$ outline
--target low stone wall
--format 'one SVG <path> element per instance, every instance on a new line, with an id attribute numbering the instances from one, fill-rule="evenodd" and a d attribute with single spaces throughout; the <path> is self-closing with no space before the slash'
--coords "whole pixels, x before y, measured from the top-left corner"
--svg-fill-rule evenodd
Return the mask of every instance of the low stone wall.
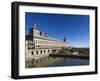
<path id="1" fill-rule="evenodd" d="M 58 57 L 65 58 L 69 57 L 67 58 L 72 58 L 85 59 L 89 59 L 89 56 L 80 56 L 68 54 L 69 55 L 65 54 L 51 54 L 48 56 L 54 57 Z"/>

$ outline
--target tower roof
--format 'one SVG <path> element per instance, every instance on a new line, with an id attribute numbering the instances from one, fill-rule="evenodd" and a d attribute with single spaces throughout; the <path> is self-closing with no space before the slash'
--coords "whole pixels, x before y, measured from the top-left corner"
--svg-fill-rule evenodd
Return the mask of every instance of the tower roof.
<path id="1" fill-rule="evenodd" d="M 36 27 L 36 23 L 35 24 L 34 22 L 33 27 Z"/>
<path id="2" fill-rule="evenodd" d="M 39 30 L 35 22 L 32 26 L 32 28 Z"/>

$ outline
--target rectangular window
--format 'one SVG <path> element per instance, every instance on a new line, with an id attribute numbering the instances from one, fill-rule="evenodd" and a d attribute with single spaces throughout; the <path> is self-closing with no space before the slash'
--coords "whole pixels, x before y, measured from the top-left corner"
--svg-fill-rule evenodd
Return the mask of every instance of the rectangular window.
<path id="1" fill-rule="evenodd" d="M 48 54 L 50 51 L 51 50 L 48 50 Z"/>
<path id="2" fill-rule="evenodd" d="M 42 55 L 42 50 L 40 52 Z"/>
<path id="3" fill-rule="evenodd" d="M 46 52 L 44 49 L 44 54 Z"/>
<path id="4" fill-rule="evenodd" d="M 34 55 L 34 51 L 31 51 L 31 55 Z"/>
<path id="5" fill-rule="evenodd" d="M 36 54 L 38 54 L 38 51 L 36 51 Z"/>

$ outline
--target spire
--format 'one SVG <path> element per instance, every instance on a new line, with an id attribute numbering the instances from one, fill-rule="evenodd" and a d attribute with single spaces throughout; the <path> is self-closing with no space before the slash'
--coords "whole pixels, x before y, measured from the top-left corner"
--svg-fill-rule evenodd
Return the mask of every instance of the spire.
<path id="1" fill-rule="evenodd" d="M 36 23 L 33 23 L 33 28 L 37 29 L 37 27 Z"/>
<path id="2" fill-rule="evenodd" d="M 33 27 L 36 27 L 36 23 L 35 24 L 34 22 Z"/>
<path id="3" fill-rule="evenodd" d="M 32 28 L 39 30 L 38 29 L 38 28 L 36 23 L 33 23 Z"/>
<path id="4" fill-rule="evenodd" d="M 63 41 L 66 42 L 66 38 L 64 37 Z"/>

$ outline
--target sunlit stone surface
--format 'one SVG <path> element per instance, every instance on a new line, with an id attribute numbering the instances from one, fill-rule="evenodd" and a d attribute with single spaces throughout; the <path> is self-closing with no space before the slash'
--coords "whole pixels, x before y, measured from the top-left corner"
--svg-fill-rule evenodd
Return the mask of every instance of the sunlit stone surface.
<path id="1" fill-rule="evenodd" d="M 67 47 L 66 40 L 67 39 L 61 40 L 56 40 L 58 39 L 48 37 L 48 34 L 43 32 L 38 29 L 38 26 L 37 28 L 35 23 L 32 28 L 31 27 L 28 35 L 26 35 L 25 48 L 25 57 L 26 61 L 33 59 L 39 59 L 39 58 L 47 56 L 51 53 L 59 51 L 61 48 L 66 48 Z"/>

